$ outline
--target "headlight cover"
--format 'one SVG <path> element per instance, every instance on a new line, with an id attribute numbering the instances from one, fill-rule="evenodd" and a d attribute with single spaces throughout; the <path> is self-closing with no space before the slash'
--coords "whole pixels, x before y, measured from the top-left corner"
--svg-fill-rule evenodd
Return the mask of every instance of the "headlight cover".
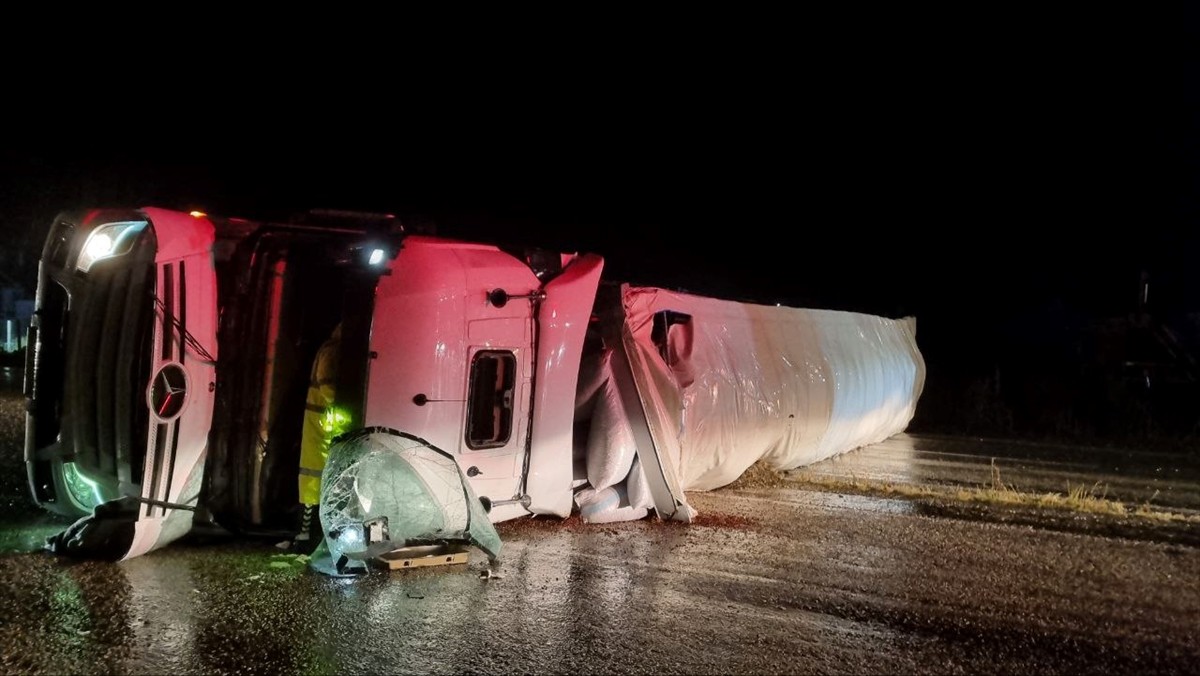
<path id="1" fill-rule="evenodd" d="M 89 234 L 80 252 L 76 266 L 79 271 L 88 272 L 93 264 L 97 261 L 126 254 L 131 250 L 137 237 L 147 225 L 147 221 L 124 221 L 105 224 L 95 229 Z"/>

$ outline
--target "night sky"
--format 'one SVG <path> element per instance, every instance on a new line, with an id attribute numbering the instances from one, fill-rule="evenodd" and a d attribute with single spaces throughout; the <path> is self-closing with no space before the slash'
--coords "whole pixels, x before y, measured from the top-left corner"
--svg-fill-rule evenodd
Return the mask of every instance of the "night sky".
<path id="1" fill-rule="evenodd" d="M 681 16 L 658 26 L 584 38 L 571 32 L 481 58 L 448 57 L 470 39 L 442 45 L 437 65 L 423 52 L 368 42 L 336 57 L 334 47 L 274 54 L 243 69 L 235 84 L 210 71 L 201 57 L 178 64 L 180 76 L 149 92 L 137 80 L 85 74 L 70 88 L 23 97 L 23 129 L 0 152 L 0 226 L 16 247 L 35 251 L 55 211 L 87 205 L 160 205 L 233 216 L 281 218 L 315 207 L 388 212 L 433 221 L 442 235 L 603 253 L 609 277 L 763 302 L 917 316 L 924 349 L 946 355 L 1006 348 L 999 335 L 1026 342 L 1069 322 L 1133 312 L 1140 273 L 1149 271 L 1156 305 L 1164 317 L 1200 311 L 1198 167 L 1200 152 L 1196 16 L 1184 12 L 1095 14 L 1002 5 L 965 10 L 947 7 L 905 14 L 788 22 L 711 18 L 699 25 Z M 115 57 L 127 65 L 138 57 L 132 52 Z"/>

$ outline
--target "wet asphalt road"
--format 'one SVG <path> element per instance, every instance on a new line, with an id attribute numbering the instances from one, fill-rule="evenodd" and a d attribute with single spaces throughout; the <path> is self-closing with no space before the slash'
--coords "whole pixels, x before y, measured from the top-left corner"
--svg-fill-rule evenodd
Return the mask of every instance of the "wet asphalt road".
<path id="1" fill-rule="evenodd" d="M 1200 511 L 1200 450 L 1190 456 L 1115 448 L 1096 448 L 1005 440 L 900 434 L 882 442 L 796 471 L 797 478 L 861 479 L 900 484 L 935 484 L 978 487 L 992 481 L 993 464 L 1001 482 L 1024 492 L 1067 492 L 1069 486 L 1096 486 L 1108 498 L 1136 505 L 1145 504 L 1191 512 Z"/>
<path id="2" fill-rule="evenodd" d="M 1000 513 L 949 518 L 921 503 L 779 487 L 727 490 L 690 496 L 702 515 L 698 524 L 683 526 L 646 521 L 602 526 L 531 520 L 501 524 L 505 548 L 493 579 L 481 579 L 486 560 L 476 552 L 467 566 L 379 573 L 357 580 L 329 579 L 308 570 L 267 543 L 237 542 L 179 545 L 121 564 L 67 561 L 32 549 L 59 524 L 29 508 L 20 482 L 14 482 L 14 397 L 0 399 L 0 448 L 3 452 L 5 523 L 0 556 L 0 673 L 886 673 L 1200 673 L 1200 548 L 1143 537 L 1105 537 L 1078 529 L 1008 523 Z"/>

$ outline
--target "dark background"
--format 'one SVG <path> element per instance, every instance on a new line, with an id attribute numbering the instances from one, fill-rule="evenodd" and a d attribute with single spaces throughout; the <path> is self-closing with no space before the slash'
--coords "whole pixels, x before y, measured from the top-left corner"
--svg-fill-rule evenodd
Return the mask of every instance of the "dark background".
<path id="1" fill-rule="evenodd" d="M 268 39 L 252 31 L 215 38 L 198 31 L 154 42 L 87 36 L 68 70 L 17 70 L 9 138 L 0 154 L 0 232 L 6 237 L 2 274 L 29 285 L 44 231 L 57 211 L 83 206 L 156 205 L 246 217 L 285 218 L 313 207 L 387 212 L 436 226 L 440 235 L 603 253 L 609 277 L 737 299 L 918 317 L 918 339 L 931 371 L 914 430 L 1044 437 L 1156 447 L 1190 447 L 1198 432 L 1195 351 L 1200 333 L 1198 174 L 1196 18 L 1188 8 L 1120 9 L 937 5 L 915 10 L 850 9 L 845 16 L 674 16 L 539 17 L 541 28 L 509 33 L 486 22 L 443 27 L 437 38 L 368 25 L 334 40 L 339 19 L 323 33 Z M 1147 278 L 1150 304 L 1139 302 Z"/>

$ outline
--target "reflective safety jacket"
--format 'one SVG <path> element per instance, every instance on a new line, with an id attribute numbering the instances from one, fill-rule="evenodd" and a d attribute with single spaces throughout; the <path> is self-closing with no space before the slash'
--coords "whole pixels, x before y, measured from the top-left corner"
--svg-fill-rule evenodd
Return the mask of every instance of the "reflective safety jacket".
<path id="1" fill-rule="evenodd" d="M 320 497 L 321 476 L 328 458 L 330 441 L 344 430 L 346 425 L 345 414 L 335 406 L 335 388 L 338 366 L 341 332 L 340 323 L 330 337 L 319 349 L 313 363 L 303 422 L 298 482 L 300 502 L 305 505 L 318 505 Z"/>

